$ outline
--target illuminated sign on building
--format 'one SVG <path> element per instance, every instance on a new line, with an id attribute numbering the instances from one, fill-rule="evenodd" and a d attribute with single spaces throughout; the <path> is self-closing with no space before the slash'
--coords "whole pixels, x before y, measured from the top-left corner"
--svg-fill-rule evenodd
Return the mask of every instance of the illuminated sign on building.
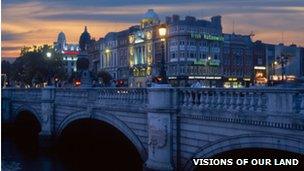
<path id="1" fill-rule="evenodd" d="M 254 66 L 254 69 L 261 70 L 266 70 L 266 67 L 262 66 Z"/>
<path id="2" fill-rule="evenodd" d="M 201 34 L 197 33 L 191 33 L 191 38 L 197 39 L 201 39 L 202 38 Z"/>
<path id="3" fill-rule="evenodd" d="M 209 61 L 209 65 L 212 66 L 219 66 L 220 64 L 220 60 L 216 59 L 213 59 Z"/>
<path id="4" fill-rule="evenodd" d="M 217 41 L 224 41 L 224 37 L 220 36 L 216 36 L 208 34 L 205 34 L 203 35 L 204 39 L 208 40 Z"/>
<path id="5" fill-rule="evenodd" d="M 63 54 L 68 55 L 78 55 L 79 53 L 79 51 L 63 51 Z"/>
<path id="6" fill-rule="evenodd" d="M 195 60 L 194 65 L 202 65 L 206 66 L 207 64 L 211 66 L 219 66 L 220 64 L 220 60 L 213 59 L 209 60 L 205 59 L 201 59 L 196 61 Z"/>
<path id="7" fill-rule="evenodd" d="M 205 59 L 201 59 L 194 62 L 195 65 L 202 65 L 206 66 L 207 64 L 207 60 Z"/>
<path id="8" fill-rule="evenodd" d="M 237 81 L 237 78 L 228 78 L 228 81 Z"/>
<path id="9" fill-rule="evenodd" d="M 224 41 L 224 37 L 222 36 L 217 36 L 209 34 L 203 34 L 203 35 L 199 33 L 191 33 L 190 36 L 191 38 L 198 39 L 202 39 L 202 37 L 207 40 L 218 41 Z"/>
<path id="10" fill-rule="evenodd" d="M 211 79 L 218 80 L 222 79 L 222 77 L 214 76 L 189 76 L 188 79 Z"/>

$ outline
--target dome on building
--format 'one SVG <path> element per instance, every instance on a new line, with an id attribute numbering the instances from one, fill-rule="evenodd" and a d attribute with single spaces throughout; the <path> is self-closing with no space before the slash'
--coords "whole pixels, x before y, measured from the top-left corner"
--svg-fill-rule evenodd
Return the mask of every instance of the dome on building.
<path id="1" fill-rule="evenodd" d="M 65 50 L 64 49 L 66 45 L 66 38 L 64 33 L 62 32 L 61 31 L 58 35 L 57 41 L 55 49 L 59 51 Z"/>
<path id="2" fill-rule="evenodd" d="M 157 13 L 155 13 L 153 9 L 148 9 L 148 10 L 144 15 L 141 21 L 142 27 L 153 25 L 161 23 L 160 22 L 159 17 Z"/>
<path id="3" fill-rule="evenodd" d="M 91 39 L 90 35 L 87 30 L 87 26 L 85 26 L 85 30 L 84 31 L 81 35 L 79 41 L 79 46 L 81 51 L 85 51 L 87 50 L 87 46 L 89 43 Z"/>
<path id="4" fill-rule="evenodd" d="M 57 43 L 60 43 L 65 44 L 66 42 L 66 36 L 65 35 L 62 31 L 58 34 Z"/>

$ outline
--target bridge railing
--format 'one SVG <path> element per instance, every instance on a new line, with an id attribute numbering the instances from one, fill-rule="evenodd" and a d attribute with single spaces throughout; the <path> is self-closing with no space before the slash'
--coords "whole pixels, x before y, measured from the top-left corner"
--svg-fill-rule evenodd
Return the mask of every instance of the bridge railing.
<path id="1" fill-rule="evenodd" d="M 177 99 L 172 99 L 179 101 L 178 105 L 181 109 L 196 110 L 214 109 L 230 111 L 248 111 L 251 113 L 255 112 L 260 113 L 272 113 L 276 115 L 291 114 L 299 114 L 304 116 L 304 89 L 288 89 L 268 88 L 256 89 L 252 88 L 236 89 L 212 88 L 176 88 L 178 94 Z M 114 105 L 121 106 L 119 105 L 138 106 L 144 107 L 147 105 L 148 97 L 148 92 L 146 88 L 67 88 L 55 88 L 53 92 L 54 92 L 55 101 L 61 103 L 85 104 L 89 101 L 95 105 Z M 27 89 L 15 88 L 6 88 L 2 90 L 2 98 L 11 98 L 12 100 L 29 101 L 38 101 L 42 99 L 42 91 L 47 90 L 48 89 L 32 88 Z"/>
<path id="2" fill-rule="evenodd" d="M 144 88 L 82 88 L 80 89 L 76 88 L 72 89 L 64 88 L 58 88 L 55 92 L 55 99 L 57 102 L 60 101 L 64 101 L 68 103 L 72 103 L 75 104 L 79 103 L 84 104 L 89 101 L 93 104 L 98 105 L 116 105 L 114 104 L 121 105 L 145 105 L 147 101 L 147 90 Z"/>
<path id="3" fill-rule="evenodd" d="M 96 95 L 97 93 L 97 102 L 100 104 L 105 105 L 109 104 L 126 105 L 137 105 L 145 107 L 144 106 L 146 105 L 148 96 L 147 89 L 143 88 L 103 88 L 101 89 L 95 89 L 97 90 Z"/>
<path id="4" fill-rule="evenodd" d="M 257 89 L 250 89 L 246 88 L 242 89 L 235 89 L 213 88 L 178 88 L 179 98 L 179 104 L 182 109 L 191 109 L 195 110 L 214 109 L 230 111 L 244 111 L 255 112 L 280 113 L 299 113 L 304 115 L 304 89 L 271 89 L 267 88 Z"/>
<path id="5" fill-rule="evenodd" d="M 12 98 L 13 100 L 30 101 L 37 101 L 41 100 L 42 94 L 42 89 L 38 88 L 4 88 L 6 89 L 2 89 L 2 93 L 3 93 L 2 97 Z"/>
<path id="6" fill-rule="evenodd" d="M 55 91 L 55 101 L 58 103 L 62 102 L 67 103 L 78 104 L 76 103 L 85 104 L 83 103 L 87 102 L 88 96 L 88 91 L 87 89 L 83 89 L 67 88 L 56 88 Z"/>

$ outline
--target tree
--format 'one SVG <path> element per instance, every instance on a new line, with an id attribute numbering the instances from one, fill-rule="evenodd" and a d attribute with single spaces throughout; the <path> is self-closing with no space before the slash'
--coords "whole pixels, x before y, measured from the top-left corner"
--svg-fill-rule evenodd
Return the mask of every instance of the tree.
<path id="1" fill-rule="evenodd" d="M 5 75 L 9 76 L 11 72 L 11 63 L 6 60 L 3 60 L 1 63 L 1 74 L 5 74 Z"/>
<path id="2" fill-rule="evenodd" d="M 2 86 L 1 84 L 2 88 L 6 83 L 10 84 L 11 73 L 11 69 L 12 67 L 10 63 L 11 62 L 9 62 L 5 60 L 4 59 L 1 63 L 1 82 Z"/>
<path id="3" fill-rule="evenodd" d="M 62 58 L 61 54 L 55 52 L 51 46 L 48 45 L 38 46 L 33 46 L 33 48 L 29 47 L 25 47 L 21 49 L 20 57 L 16 59 L 16 60 L 13 64 L 12 76 L 13 80 L 25 85 L 33 86 L 33 84 L 40 84 L 45 82 L 51 79 L 57 78 L 60 80 L 66 79 L 66 75 Z M 47 57 L 47 53 L 51 53 L 51 57 Z"/>
<path id="4" fill-rule="evenodd" d="M 110 81 L 112 80 L 112 77 L 110 73 L 106 71 L 102 70 L 103 71 L 98 72 L 97 75 L 98 78 L 101 78 L 102 82 L 106 85 L 110 85 Z"/>

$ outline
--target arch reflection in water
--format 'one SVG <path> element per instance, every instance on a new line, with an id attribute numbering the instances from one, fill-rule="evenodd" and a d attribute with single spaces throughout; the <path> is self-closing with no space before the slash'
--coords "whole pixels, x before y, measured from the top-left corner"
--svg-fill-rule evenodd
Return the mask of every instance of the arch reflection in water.
<path id="1" fill-rule="evenodd" d="M 20 111 L 17 116 L 15 120 L 15 126 L 13 131 L 14 135 L 14 139 L 19 150 L 23 151 L 25 155 L 37 155 L 39 144 L 39 133 L 41 130 L 41 126 L 38 120 L 34 114 L 28 111 Z"/>

